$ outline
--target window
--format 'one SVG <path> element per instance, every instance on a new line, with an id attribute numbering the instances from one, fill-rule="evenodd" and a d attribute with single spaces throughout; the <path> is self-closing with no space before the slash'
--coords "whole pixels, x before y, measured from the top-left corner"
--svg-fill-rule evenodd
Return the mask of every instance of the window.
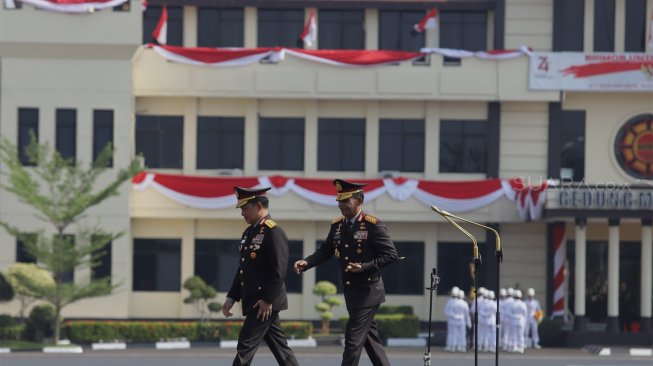
<path id="1" fill-rule="evenodd" d="M 56 149 L 63 159 L 70 159 L 74 163 L 76 156 L 76 109 L 56 109 Z"/>
<path id="2" fill-rule="evenodd" d="M 168 17 L 167 28 L 167 45 L 182 46 L 183 44 L 183 8 L 179 6 L 167 6 Z M 162 6 L 153 5 L 149 5 L 143 13 L 143 36 L 142 40 L 144 44 L 155 42 L 152 34 L 158 24 L 162 10 Z"/>
<path id="3" fill-rule="evenodd" d="M 291 10 L 269 9 L 258 9 L 258 47 L 273 47 L 277 46 L 286 47 L 297 47 L 297 43 L 304 27 L 304 9 Z"/>
<path id="4" fill-rule="evenodd" d="M 484 12 L 442 12 L 440 15 L 440 47 L 445 48 L 469 50 L 470 51 L 478 51 L 487 49 L 487 14 Z M 444 64 L 460 64 L 460 59 L 456 58 L 444 57 Z"/>
<path id="5" fill-rule="evenodd" d="M 226 9 L 218 8 L 198 7 L 198 37 L 197 42 L 199 47 L 242 47 L 244 44 L 244 14 L 243 9 Z"/>
<path id="6" fill-rule="evenodd" d="M 101 152 L 107 145 L 111 145 L 113 147 L 114 134 L 113 130 L 114 120 L 114 114 L 113 110 L 93 110 L 93 162 L 97 159 Z M 111 158 L 108 162 L 107 167 L 113 167 L 113 159 Z"/>
<path id="7" fill-rule="evenodd" d="M 99 263 L 96 267 L 92 268 L 91 277 L 93 280 L 98 279 L 109 278 L 109 281 L 111 281 L 112 271 L 111 272 L 112 262 L 112 242 L 110 241 L 101 249 L 96 251 L 94 255 L 99 262 Z M 94 237 L 93 240 L 95 241 L 101 238 Z"/>
<path id="8" fill-rule="evenodd" d="M 347 119 L 319 118 L 318 123 L 318 170 L 325 171 L 363 171 L 365 158 L 365 119 Z"/>
<path id="9" fill-rule="evenodd" d="M 343 286 L 341 276 L 341 271 L 339 261 L 334 255 L 333 257 L 324 262 L 315 268 L 316 271 L 315 278 L 316 283 L 320 281 L 328 281 L 336 285 L 337 289 L 337 293 L 342 294 L 343 292 Z M 323 241 L 318 241 L 316 244 L 318 248 L 325 242 Z"/>
<path id="10" fill-rule="evenodd" d="M 238 117 L 205 117 L 199 116 L 197 123 L 197 169 L 243 169 L 244 163 L 244 118 Z"/>
<path id="11" fill-rule="evenodd" d="M 585 147 L 585 111 L 562 111 L 561 134 L 561 160 L 560 158 L 561 165 L 560 178 L 564 181 L 572 180 L 576 182 L 582 181 L 584 177 Z"/>
<path id="12" fill-rule="evenodd" d="M 133 278 L 133 291 L 171 291 L 175 292 L 180 290 L 181 255 L 181 239 L 134 239 Z"/>
<path id="13" fill-rule="evenodd" d="M 208 284 L 212 286 L 217 290 L 223 292 L 228 292 L 239 266 L 240 257 L 239 248 L 238 250 L 240 239 L 195 239 L 195 275 L 200 277 Z"/>
<path id="14" fill-rule="evenodd" d="M 33 134 L 38 144 L 39 126 L 39 110 L 36 108 L 18 108 L 18 152 L 21 163 L 25 166 L 35 166 L 29 160 L 25 149 L 31 144 L 31 135 Z"/>
<path id="15" fill-rule="evenodd" d="M 320 10 L 318 20 L 318 45 L 320 49 L 365 49 L 364 19 L 364 11 L 360 10 Z"/>
<path id="16" fill-rule="evenodd" d="M 624 35 L 625 37 L 625 52 L 645 52 L 646 48 L 646 0 L 630 0 L 625 2 L 626 12 L 625 29 Z"/>
<path id="17" fill-rule="evenodd" d="M 181 169 L 183 164 L 183 116 L 136 116 L 136 153 L 144 155 L 147 168 Z"/>
<path id="18" fill-rule="evenodd" d="M 75 269 L 73 268 L 72 270 L 65 272 L 61 273 L 60 276 L 62 282 L 65 283 L 74 283 L 74 277 Z M 64 247 L 74 247 L 75 245 L 75 235 L 67 234 L 63 234 L 62 239 L 63 243 L 62 243 Z M 55 234 L 55 240 L 57 240 Z"/>
<path id="19" fill-rule="evenodd" d="M 441 293 L 450 293 L 451 289 L 456 286 L 464 290 L 467 295 L 473 286 L 472 274 L 473 272 L 473 244 L 468 242 L 438 242 L 437 249 L 437 269 L 439 274 L 448 274 L 440 276 L 441 280 L 438 290 Z M 478 276 L 479 286 L 486 286 L 487 279 L 483 276 Z M 478 243 L 479 253 L 485 253 L 485 243 Z"/>
<path id="20" fill-rule="evenodd" d="M 425 139 L 424 120 L 414 120 L 382 119 L 380 122 L 379 145 L 379 171 L 424 172 L 424 159 Z"/>
<path id="21" fill-rule="evenodd" d="M 584 30 L 584 4 L 585 0 L 554 0 L 554 13 L 553 46 L 553 51 L 576 51 L 583 52 Z"/>
<path id="22" fill-rule="evenodd" d="M 615 0 L 595 0 L 594 9 L 594 43 L 593 48 L 595 52 L 614 52 L 615 11 Z"/>
<path id="23" fill-rule="evenodd" d="M 440 164 L 439 171 L 442 173 L 486 173 L 487 137 L 487 123 L 484 121 L 441 121 L 440 126 Z"/>
<path id="24" fill-rule="evenodd" d="M 425 274 L 430 273 L 424 271 L 424 242 L 394 242 L 396 249 L 400 256 L 405 256 L 405 259 L 392 264 L 382 269 L 382 276 L 387 294 L 406 295 L 423 295 L 425 287 L 424 282 Z"/>
<path id="25" fill-rule="evenodd" d="M 16 242 L 16 262 L 23 263 L 36 263 L 36 258 L 27 251 L 25 242 L 17 239 Z M 30 240 L 36 239 L 36 234 L 27 234 L 30 236 Z"/>
<path id="26" fill-rule="evenodd" d="M 264 170 L 304 170 L 304 118 L 271 118 L 259 117 L 259 169 Z"/>
<path id="27" fill-rule="evenodd" d="M 288 243 L 289 250 L 289 254 L 288 267 L 285 281 L 286 289 L 287 293 L 295 293 L 302 294 L 302 280 L 303 276 L 296 274 L 294 270 L 294 262 L 299 259 L 304 258 L 303 253 L 303 240 L 289 240 Z"/>
<path id="28" fill-rule="evenodd" d="M 414 24 L 419 23 L 421 19 L 425 16 L 425 12 L 421 11 L 379 11 L 380 20 L 379 29 L 379 49 L 384 50 L 418 51 L 425 46 L 425 37 L 424 33 L 414 34 L 413 29 Z"/>

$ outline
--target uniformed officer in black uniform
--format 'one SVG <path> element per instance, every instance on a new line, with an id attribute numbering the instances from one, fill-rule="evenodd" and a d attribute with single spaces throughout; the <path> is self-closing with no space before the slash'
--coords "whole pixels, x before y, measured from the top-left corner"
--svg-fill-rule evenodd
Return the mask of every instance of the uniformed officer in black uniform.
<path id="1" fill-rule="evenodd" d="M 357 366 L 364 346 L 373 365 L 390 365 L 378 335 L 374 317 L 381 303 L 385 302 L 385 292 L 380 270 L 383 267 L 397 260 L 397 252 L 384 224 L 374 216 L 364 213 L 361 208 L 364 200 L 363 184 L 350 183 L 337 178 L 333 183 L 336 187 L 338 206 L 343 215 L 333 220 L 325 243 L 314 253 L 303 260 L 296 261 L 294 267 L 297 273 L 314 267 L 335 256 L 339 261 L 349 319 L 346 330 L 342 366 Z"/>
<path id="2" fill-rule="evenodd" d="M 277 361 L 279 365 L 299 365 L 293 353 L 288 346 L 285 336 L 280 326 L 279 311 L 289 308 L 284 281 L 286 276 L 288 261 L 288 246 L 286 233 L 270 217 L 268 210 L 268 200 L 265 194 L 270 188 L 256 189 L 246 189 L 234 187 L 238 201 L 237 206 L 246 222 L 250 225 L 244 232 L 240 244 L 240 264 L 222 309 L 226 318 L 233 315 L 231 311 L 234 302 L 241 301 L 245 319 L 238 339 L 237 352 L 233 365 L 250 365 L 261 340 L 264 339 Z"/>

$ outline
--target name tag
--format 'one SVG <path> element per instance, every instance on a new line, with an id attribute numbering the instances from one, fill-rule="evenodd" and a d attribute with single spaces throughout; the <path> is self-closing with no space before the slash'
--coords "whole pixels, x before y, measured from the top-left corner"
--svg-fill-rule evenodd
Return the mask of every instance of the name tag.
<path id="1" fill-rule="evenodd" d="M 356 231 L 354 234 L 353 238 L 356 240 L 366 240 L 368 237 L 368 231 Z"/>
<path id="2" fill-rule="evenodd" d="M 340 234 L 334 234 L 333 239 L 335 240 L 339 240 L 340 238 Z"/>
<path id="3" fill-rule="evenodd" d="M 253 244 L 261 244 L 263 242 L 265 234 L 259 234 L 255 236 L 252 241 Z"/>

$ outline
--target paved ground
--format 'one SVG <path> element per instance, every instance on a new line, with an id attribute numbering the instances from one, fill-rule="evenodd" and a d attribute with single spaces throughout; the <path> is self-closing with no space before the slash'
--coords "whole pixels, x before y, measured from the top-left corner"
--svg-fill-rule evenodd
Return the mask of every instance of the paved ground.
<path id="1" fill-rule="evenodd" d="M 85 350 L 84 354 L 62 355 L 44 354 L 35 352 L 0 354 L 0 366 L 34 366 L 38 365 L 57 366 L 203 366 L 231 365 L 235 349 L 203 348 L 196 349 L 159 351 L 152 349 L 131 349 L 124 351 L 99 351 Z M 613 356 L 599 356 L 587 353 L 577 349 L 543 349 L 541 350 L 529 350 L 525 355 L 500 354 L 499 365 L 512 366 L 583 366 L 587 365 L 614 366 L 653 366 L 653 357 L 632 357 L 613 348 Z M 340 365 L 341 348 L 336 346 L 323 346 L 316 348 L 295 348 L 300 365 L 319 366 L 329 366 Z M 425 350 L 416 348 L 388 348 L 388 355 L 393 366 L 424 365 L 423 356 Z M 431 365 L 464 366 L 474 365 L 474 353 L 454 354 L 442 352 L 441 349 L 432 349 L 432 358 Z M 253 362 L 253 366 L 272 366 L 277 365 L 269 350 L 261 348 Z M 495 365 L 494 354 L 479 354 L 478 366 Z M 372 366 L 368 358 L 364 355 L 359 366 Z"/>

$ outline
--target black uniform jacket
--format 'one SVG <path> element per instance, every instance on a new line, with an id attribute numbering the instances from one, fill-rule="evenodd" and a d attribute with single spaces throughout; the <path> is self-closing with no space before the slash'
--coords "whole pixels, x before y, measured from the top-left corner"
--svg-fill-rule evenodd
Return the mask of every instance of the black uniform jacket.
<path id="1" fill-rule="evenodd" d="M 346 304 L 348 310 L 371 307 L 385 302 L 385 292 L 380 270 L 383 267 L 397 260 L 397 252 L 384 224 L 374 216 L 361 212 L 348 236 L 345 232 L 345 217 L 341 216 L 333 220 L 326 240 L 315 253 L 305 259 L 308 263 L 308 269 L 316 266 L 335 255 L 339 262 Z M 354 273 L 347 270 L 348 263 L 362 263 L 362 272 Z"/>
<path id="2" fill-rule="evenodd" d="M 284 231 L 268 215 L 255 225 L 250 225 L 243 233 L 240 246 L 240 264 L 227 296 L 237 301 L 242 301 L 243 315 L 247 315 L 251 311 L 259 311 L 251 308 L 260 299 L 272 304 L 272 311 L 278 311 L 287 309 L 288 305 L 285 284 L 289 255 L 287 237 Z"/>

